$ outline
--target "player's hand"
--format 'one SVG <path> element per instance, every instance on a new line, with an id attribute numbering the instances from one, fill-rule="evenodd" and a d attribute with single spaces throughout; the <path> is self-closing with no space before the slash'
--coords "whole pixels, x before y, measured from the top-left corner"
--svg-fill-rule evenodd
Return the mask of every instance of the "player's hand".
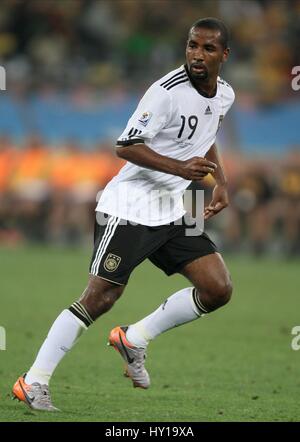
<path id="1" fill-rule="evenodd" d="M 227 187 L 226 185 L 218 185 L 218 184 L 214 187 L 212 195 L 212 200 L 209 205 L 210 206 L 205 207 L 204 212 L 204 220 L 206 220 L 210 218 L 215 215 L 228 206 L 229 202 Z"/>
<path id="2" fill-rule="evenodd" d="M 181 162 L 181 166 L 178 175 L 185 179 L 190 180 L 196 181 L 198 180 L 202 180 L 207 174 L 212 173 L 216 170 L 217 166 L 216 164 L 204 158 L 198 157 L 194 157 L 190 159 Z"/>

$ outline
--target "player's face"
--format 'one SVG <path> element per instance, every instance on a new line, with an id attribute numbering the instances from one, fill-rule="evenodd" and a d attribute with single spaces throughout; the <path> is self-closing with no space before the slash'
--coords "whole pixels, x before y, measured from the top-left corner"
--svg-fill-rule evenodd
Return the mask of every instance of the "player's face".
<path id="1" fill-rule="evenodd" d="M 216 78 L 219 72 L 221 64 L 227 60 L 229 52 L 229 49 L 224 49 L 219 40 L 220 36 L 220 32 L 218 31 L 202 28 L 192 28 L 187 42 L 186 53 L 186 58 L 187 64 L 190 74 L 194 80 L 205 80 L 211 78 Z"/>

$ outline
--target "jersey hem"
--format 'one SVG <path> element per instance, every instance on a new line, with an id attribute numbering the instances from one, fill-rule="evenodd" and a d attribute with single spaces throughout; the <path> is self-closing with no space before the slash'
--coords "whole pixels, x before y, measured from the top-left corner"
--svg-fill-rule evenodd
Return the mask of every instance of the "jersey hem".
<path id="1" fill-rule="evenodd" d="M 158 222 L 154 222 L 142 220 L 138 218 L 133 217 L 123 216 L 123 214 L 119 212 L 119 213 L 113 211 L 102 207 L 98 207 L 94 210 L 97 212 L 101 212 L 107 214 L 111 216 L 115 216 L 127 221 L 151 227 L 166 225 L 174 222 L 178 220 L 184 216 L 187 212 L 186 210 L 183 210 L 181 214 L 176 216 L 174 219 L 174 217 L 162 220 Z"/>

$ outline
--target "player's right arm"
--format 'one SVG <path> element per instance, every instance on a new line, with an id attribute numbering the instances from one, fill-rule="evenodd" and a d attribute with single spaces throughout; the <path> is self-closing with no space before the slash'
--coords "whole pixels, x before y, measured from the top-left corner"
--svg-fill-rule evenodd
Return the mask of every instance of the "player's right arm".
<path id="1" fill-rule="evenodd" d="M 165 156 L 151 149 L 147 144 L 164 128 L 168 125 L 172 118 L 172 101 L 168 92 L 162 88 L 155 82 L 147 91 L 141 100 L 136 110 L 130 118 L 126 127 L 122 134 L 117 141 L 116 152 L 119 157 L 139 166 L 166 173 L 178 176 L 188 180 L 200 180 L 209 173 L 214 173 L 217 165 L 205 158 L 196 157 L 183 161 Z"/>
<path id="2" fill-rule="evenodd" d="M 119 157 L 135 164 L 139 166 L 166 173 L 182 177 L 187 180 L 201 180 L 209 173 L 214 173 L 216 169 L 216 164 L 204 158 L 194 157 L 185 161 L 178 160 L 159 154 L 144 144 L 137 144 L 139 143 L 127 146 L 117 147 L 116 152 Z"/>

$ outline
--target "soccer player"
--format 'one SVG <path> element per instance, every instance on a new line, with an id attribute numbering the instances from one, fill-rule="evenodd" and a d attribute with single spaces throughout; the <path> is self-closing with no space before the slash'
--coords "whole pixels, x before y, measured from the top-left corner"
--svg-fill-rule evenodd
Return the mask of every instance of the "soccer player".
<path id="1" fill-rule="evenodd" d="M 109 344 L 119 351 L 127 366 L 126 372 L 135 387 L 147 388 L 151 385 L 149 375 L 144 365 L 147 347 L 150 341 L 169 329 L 194 320 L 221 307 L 229 301 L 232 291 L 231 278 L 223 260 L 215 245 L 205 233 L 200 230 L 198 236 L 188 236 L 186 232 L 188 223 L 183 206 L 182 196 L 191 181 L 200 181 L 209 173 L 216 179 L 211 202 L 204 210 L 204 219 L 208 219 L 217 214 L 228 205 L 227 183 L 215 142 L 217 131 L 222 120 L 234 101 L 234 93 L 231 87 L 218 76 L 221 66 L 227 59 L 229 54 L 227 29 L 222 22 L 214 18 L 205 18 L 196 22 L 190 29 L 186 49 L 186 64 L 172 71 L 154 83 L 146 92 L 117 142 L 116 151 L 118 156 L 128 161 L 106 187 L 97 206 L 97 222 L 95 226 L 95 240 L 88 285 L 80 298 L 60 314 L 52 326 L 30 370 L 17 380 L 13 388 L 13 395 L 34 409 L 52 411 L 57 410 L 52 404 L 48 387 L 51 376 L 66 352 L 70 350 L 81 334 L 100 316 L 111 309 L 124 290 L 133 269 L 147 258 L 168 275 L 177 272 L 185 276 L 192 285 L 173 294 L 154 312 L 132 325 L 115 327 L 109 334 Z M 163 204 L 166 196 L 170 204 Z"/>

